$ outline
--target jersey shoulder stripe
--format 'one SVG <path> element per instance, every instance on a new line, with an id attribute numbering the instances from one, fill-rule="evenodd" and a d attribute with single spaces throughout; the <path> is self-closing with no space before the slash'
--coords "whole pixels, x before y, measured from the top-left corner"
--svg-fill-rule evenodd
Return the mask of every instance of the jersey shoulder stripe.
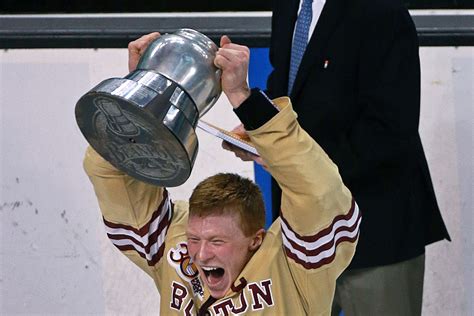
<path id="1" fill-rule="evenodd" d="M 282 236 L 283 242 L 287 256 L 308 269 L 316 269 L 333 261 L 335 257 L 337 246 L 342 242 L 355 242 L 358 238 L 361 219 L 361 214 L 357 204 L 352 199 L 351 207 L 347 214 L 343 215 L 339 215 L 334 218 L 331 224 L 314 235 L 304 236 L 300 235 L 293 229 L 285 218 L 281 217 Z"/>
<path id="2" fill-rule="evenodd" d="M 141 227 L 138 228 L 123 224 L 119 224 L 108 221 L 104 218 L 105 229 L 109 238 L 116 247 L 121 251 L 132 250 L 136 251 L 142 258 L 146 259 L 149 266 L 153 266 L 160 260 L 163 255 L 166 235 L 168 229 L 171 221 L 173 205 L 166 190 L 163 190 L 163 197 L 162 201 L 158 207 L 153 213 L 149 221 Z"/>

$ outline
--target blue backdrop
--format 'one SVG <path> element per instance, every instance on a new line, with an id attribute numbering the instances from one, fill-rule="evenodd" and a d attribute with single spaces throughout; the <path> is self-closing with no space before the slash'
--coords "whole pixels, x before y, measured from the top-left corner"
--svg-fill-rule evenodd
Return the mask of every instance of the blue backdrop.
<path id="1" fill-rule="evenodd" d="M 249 84 L 251 88 L 259 88 L 265 91 L 267 78 L 272 69 L 269 60 L 269 48 L 252 48 L 250 51 L 249 78 Z M 255 181 L 259 186 L 263 193 L 266 210 L 266 227 L 268 228 L 272 222 L 272 213 L 271 190 L 271 176 L 259 165 L 254 163 L 254 167 Z"/>

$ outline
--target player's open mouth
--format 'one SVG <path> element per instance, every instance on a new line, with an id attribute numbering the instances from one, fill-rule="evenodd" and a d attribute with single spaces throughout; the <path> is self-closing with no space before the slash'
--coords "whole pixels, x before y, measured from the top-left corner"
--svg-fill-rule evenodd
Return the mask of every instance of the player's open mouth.
<path id="1" fill-rule="evenodd" d="M 222 278 L 224 276 L 225 270 L 221 268 L 217 267 L 202 267 L 202 269 L 205 275 L 209 285 L 212 285 L 218 283 Z"/>

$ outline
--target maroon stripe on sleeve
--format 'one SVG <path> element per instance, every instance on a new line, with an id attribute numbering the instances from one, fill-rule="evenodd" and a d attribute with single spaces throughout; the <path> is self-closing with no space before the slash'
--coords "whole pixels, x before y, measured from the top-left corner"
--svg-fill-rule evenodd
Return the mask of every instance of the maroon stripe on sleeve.
<path id="1" fill-rule="evenodd" d="M 162 212 L 166 212 L 170 211 L 164 207 L 168 197 L 168 193 L 166 189 L 163 190 L 163 195 L 161 203 L 152 215 L 151 219 L 143 226 L 139 229 L 136 228 L 132 226 L 123 224 L 119 224 L 108 221 L 104 218 L 103 219 L 105 225 L 111 228 L 118 229 L 125 229 L 134 232 L 134 233 L 143 237 L 144 235 L 148 234 L 150 225 L 157 217 L 161 215 Z"/>
<path id="2" fill-rule="evenodd" d="M 145 248 L 145 245 L 140 241 L 128 235 L 120 234 L 110 234 L 108 233 L 107 235 L 109 239 L 114 240 L 122 240 L 126 239 L 130 240 L 135 244 L 143 248 Z"/>
<path id="3" fill-rule="evenodd" d="M 118 245 L 114 245 L 121 251 L 133 251 L 140 255 L 143 259 L 147 260 L 148 266 L 154 266 L 163 257 L 165 246 L 164 242 L 159 248 L 158 252 L 153 256 L 151 260 L 149 260 L 148 261 L 145 254 L 141 252 L 136 250 L 132 245 L 124 245 L 122 246 Z"/>
<path id="4" fill-rule="evenodd" d="M 167 230 L 168 226 L 169 228 L 170 221 L 170 217 L 166 217 L 160 222 L 158 227 L 156 231 L 149 236 L 149 240 L 148 245 L 145 246 L 145 250 L 148 254 L 150 251 L 151 246 L 157 242 L 159 236 L 162 232 L 163 230 Z"/>
<path id="5" fill-rule="evenodd" d="M 303 236 L 298 234 L 291 226 L 285 218 L 281 214 L 281 219 L 286 225 L 295 235 L 297 238 L 303 241 L 308 242 L 313 242 L 330 233 L 332 230 L 335 223 L 341 220 L 349 220 L 353 216 L 355 208 L 355 200 L 353 199 L 352 198 L 351 207 L 348 213 L 344 215 L 339 215 L 335 217 L 334 218 L 331 224 L 326 228 L 313 235 L 307 236 Z"/>
<path id="6" fill-rule="evenodd" d="M 337 246 L 342 242 L 354 242 L 358 239 L 359 233 L 359 228 L 361 220 L 361 213 L 354 199 L 352 199 L 350 209 L 346 214 L 335 216 L 330 225 L 313 235 L 303 236 L 295 232 L 286 219 L 282 218 L 282 228 L 281 230 L 286 256 L 307 269 L 316 269 L 321 267 L 334 261 L 337 251 Z"/>
<path id="7" fill-rule="evenodd" d="M 336 241 L 335 239 L 338 233 L 343 231 L 350 232 L 354 232 L 358 228 L 359 220 L 361 216 L 360 212 L 358 218 L 352 226 L 341 226 L 335 231 L 333 236 L 330 241 L 315 249 L 310 250 L 296 243 L 292 240 L 286 236 L 285 232 L 282 230 L 283 235 L 285 235 L 286 239 L 291 245 L 292 247 L 301 252 L 307 256 L 317 256 L 322 252 L 332 248 L 335 245 Z M 346 237 L 341 237 L 344 238 Z"/>
<path id="8" fill-rule="evenodd" d="M 316 269 L 328 264 L 334 261 L 336 255 L 336 251 L 329 257 L 323 259 L 315 263 L 312 263 L 304 261 L 300 259 L 286 247 L 285 246 L 285 250 L 288 257 L 292 259 L 297 263 L 301 265 L 307 269 Z M 352 238 L 346 237 L 339 238 L 336 243 L 336 246 L 342 242 L 354 242 L 358 239 L 359 233 L 358 232 L 356 236 Z"/>

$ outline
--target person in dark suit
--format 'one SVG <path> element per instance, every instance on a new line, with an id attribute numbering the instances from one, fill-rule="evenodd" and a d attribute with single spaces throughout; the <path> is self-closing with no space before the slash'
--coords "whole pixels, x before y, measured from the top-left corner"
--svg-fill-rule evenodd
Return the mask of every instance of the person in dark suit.
<path id="1" fill-rule="evenodd" d="M 299 0 L 275 0 L 273 9 L 270 59 L 273 69 L 267 83 L 267 94 L 271 99 L 289 94 L 301 125 L 326 151 L 339 168 L 344 182 L 352 191 L 364 215 L 357 252 L 349 268 L 339 277 L 334 300 L 333 315 L 338 315 L 342 307 L 346 316 L 355 315 L 421 315 L 425 245 L 444 239 L 450 239 L 439 210 L 418 130 L 420 110 L 420 70 L 417 33 L 408 11 L 399 0 L 317 0 L 312 3 L 313 18 L 306 48 L 293 83 L 289 85 L 291 53 L 299 11 L 302 6 Z M 278 216 L 281 191 L 273 180 L 272 191 L 273 215 Z"/>

